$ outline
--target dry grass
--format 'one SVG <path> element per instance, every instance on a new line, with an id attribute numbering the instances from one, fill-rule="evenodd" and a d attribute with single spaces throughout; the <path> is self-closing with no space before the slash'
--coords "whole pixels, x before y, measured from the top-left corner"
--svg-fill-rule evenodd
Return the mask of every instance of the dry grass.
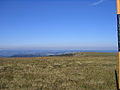
<path id="1" fill-rule="evenodd" d="M 90 52 L 92 53 L 79 53 L 75 54 L 72 56 L 60 56 L 44 57 L 24 58 L 0 58 L 0 90 L 114 90 L 116 89 L 115 80 L 114 70 L 116 69 L 117 65 L 117 55 L 114 53 L 94 53 Z"/>

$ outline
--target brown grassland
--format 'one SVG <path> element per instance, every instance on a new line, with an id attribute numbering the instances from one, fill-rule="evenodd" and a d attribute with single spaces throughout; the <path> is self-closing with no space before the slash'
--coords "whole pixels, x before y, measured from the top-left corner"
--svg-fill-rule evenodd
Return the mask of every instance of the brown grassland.
<path id="1" fill-rule="evenodd" d="M 117 54 L 115 53 L 104 53 L 86 52 L 82 52 L 80 53 L 76 53 L 71 55 L 55 56 L 44 57 L 24 58 L 0 58 L 0 90 L 116 90 L 116 86 L 115 79 L 114 70 L 117 69 Z"/>

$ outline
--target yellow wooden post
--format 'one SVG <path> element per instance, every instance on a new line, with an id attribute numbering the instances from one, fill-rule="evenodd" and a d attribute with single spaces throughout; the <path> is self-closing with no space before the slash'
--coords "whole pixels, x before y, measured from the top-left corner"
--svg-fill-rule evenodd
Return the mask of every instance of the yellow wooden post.
<path id="1" fill-rule="evenodd" d="M 117 0 L 117 14 L 120 14 L 120 0 Z"/>
<path id="2" fill-rule="evenodd" d="M 118 78 L 119 90 L 120 88 L 120 0 L 118 0 L 116 1 L 117 9 L 117 23 L 118 35 Z"/>

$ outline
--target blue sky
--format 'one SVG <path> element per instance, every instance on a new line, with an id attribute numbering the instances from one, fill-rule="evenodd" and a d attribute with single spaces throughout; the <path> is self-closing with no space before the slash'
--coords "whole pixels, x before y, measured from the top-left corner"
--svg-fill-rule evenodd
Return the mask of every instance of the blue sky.
<path id="1" fill-rule="evenodd" d="M 91 49 L 104 50 L 110 50 L 117 49 L 117 39 L 116 18 L 116 11 L 115 0 L 0 0 L 0 49 L 27 49 L 25 48 L 32 49 L 88 49 L 93 50 Z"/>

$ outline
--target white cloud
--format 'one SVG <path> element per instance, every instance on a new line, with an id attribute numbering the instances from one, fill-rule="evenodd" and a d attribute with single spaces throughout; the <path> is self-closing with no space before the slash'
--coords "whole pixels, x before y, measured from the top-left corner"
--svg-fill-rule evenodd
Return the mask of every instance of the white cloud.
<path id="1" fill-rule="evenodd" d="M 91 6 L 95 6 L 100 4 L 106 0 L 100 0 L 91 4 L 93 5 Z"/>

